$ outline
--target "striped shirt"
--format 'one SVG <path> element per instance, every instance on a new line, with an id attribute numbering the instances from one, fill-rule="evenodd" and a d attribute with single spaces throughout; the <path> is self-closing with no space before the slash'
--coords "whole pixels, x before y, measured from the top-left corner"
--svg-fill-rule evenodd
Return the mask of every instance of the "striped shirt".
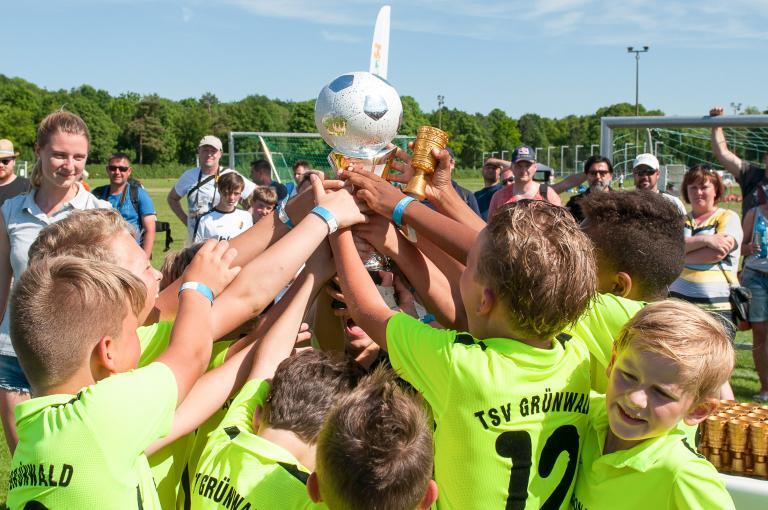
<path id="1" fill-rule="evenodd" d="M 687 214 L 684 230 L 685 237 L 725 234 L 733 237 L 736 241 L 736 247 L 718 263 L 686 264 L 680 276 L 670 287 L 670 297 L 677 297 L 696 304 L 707 310 L 730 311 L 729 295 L 730 291 L 730 282 L 737 283 L 736 271 L 740 255 L 741 244 L 743 235 L 739 217 L 734 211 L 718 208 L 710 217 L 697 225 L 691 213 Z"/>

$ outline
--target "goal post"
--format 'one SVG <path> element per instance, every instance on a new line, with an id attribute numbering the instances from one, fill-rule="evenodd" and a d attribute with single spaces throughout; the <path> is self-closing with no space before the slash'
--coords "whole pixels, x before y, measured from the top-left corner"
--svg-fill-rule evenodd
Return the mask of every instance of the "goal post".
<path id="1" fill-rule="evenodd" d="M 711 129 L 718 126 L 726 129 L 726 138 L 730 150 L 746 161 L 758 161 L 768 150 L 768 115 L 732 115 L 708 116 L 653 116 L 601 117 L 600 144 L 600 153 L 610 158 L 618 172 L 630 173 L 633 159 L 641 152 L 654 153 L 661 163 L 660 189 L 665 189 L 667 183 L 679 184 L 687 168 L 698 163 L 706 163 L 720 169 L 711 150 Z M 643 130 L 640 145 L 635 142 L 636 130 Z"/>
<path id="2" fill-rule="evenodd" d="M 272 178 L 280 182 L 290 181 L 292 177 L 292 167 L 295 162 L 301 160 L 307 161 L 311 167 L 328 172 L 332 171 L 326 157 L 332 150 L 317 133 L 263 132 L 245 132 L 233 131 L 228 134 L 229 148 L 229 167 L 237 170 L 245 175 L 249 175 L 251 161 L 266 157 L 260 144 L 261 137 L 272 156 L 276 174 Z M 399 135 L 394 138 L 393 143 L 405 149 L 408 142 L 414 140 L 412 136 Z"/>

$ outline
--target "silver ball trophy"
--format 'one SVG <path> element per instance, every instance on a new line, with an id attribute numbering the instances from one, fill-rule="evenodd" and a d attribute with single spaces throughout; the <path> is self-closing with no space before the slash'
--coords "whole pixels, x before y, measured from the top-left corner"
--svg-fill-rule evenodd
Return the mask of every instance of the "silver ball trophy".
<path id="1" fill-rule="evenodd" d="M 347 73 L 337 77 L 321 90 L 315 105 L 315 124 L 323 140 L 334 150 L 328 156 L 329 163 L 335 171 L 344 170 L 350 165 L 370 171 L 386 179 L 396 148 L 386 149 L 387 145 L 395 138 L 401 123 L 403 110 L 400 96 L 388 81 L 372 73 L 359 71 Z M 375 253 L 363 261 L 369 271 L 384 269 L 384 259 L 379 253 Z"/>

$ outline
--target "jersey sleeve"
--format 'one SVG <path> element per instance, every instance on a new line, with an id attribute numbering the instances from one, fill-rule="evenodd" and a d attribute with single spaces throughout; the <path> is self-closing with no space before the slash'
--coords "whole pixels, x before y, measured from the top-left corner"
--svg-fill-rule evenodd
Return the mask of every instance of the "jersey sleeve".
<path id="1" fill-rule="evenodd" d="M 677 472 L 672 487 L 668 508 L 675 510 L 708 510 L 712 509 L 727 510 L 734 510 L 735 506 L 731 497 L 726 488 L 722 479 L 712 465 L 704 459 L 696 458 L 682 466 Z"/>
<path id="2" fill-rule="evenodd" d="M 203 215 L 200 219 L 196 230 L 194 239 L 194 243 L 198 243 L 215 236 L 211 235 L 212 234 L 211 229 L 208 228 L 208 224 L 210 223 L 210 215 Z"/>
<path id="3" fill-rule="evenodd" d="M 271 386 L 265 380 L 255 379 L 245 383 L 234 399 L 221 423 L 219 428 L 223 428 L 235 426 L 246 432 L 254 433 L 253 426 L 253 416 L 256 408 L 263 405 L 266 400 Z"/>
<path id="4" fill-rule="evenodd" d="M 154 204 L 149 195 L 143 188 L 139 187 L 137 197 L 140 211 L 137 211 L 140 217 L 151 215 L 157 215 L 156 210 Z"/>
<path id="5" fill-rule="evenodd" d="M 475 341 L 469 334 L 458 334 L 454 331 L 434 328 L 405 313 L 400 312 L 392 316 L 388 321 L 386 330 L 387 344 L 390 362 L 400 376 L 414 386 L 436 410 L 440 410 L 447 401 L 453 375 L 451 349 L 458 337 L 465 338 L 471 343 Z"/>
<path id="6" fill-rule="evenodd" d="M 152 442 L 168 433 L 172 424 L 177 402 L 178 390 L 174 374 L 166 364 L 155 363 L 129 372 L 111 376 L 83 390 L 78 396 L 85 406 L 93 429 L 107 436 L 104 442 L 113 450 L 112 454 L 123 458 L 137 455 L 144 451 Z"/>
<path id="7" fill-rule="evenodd" d="M 740 220 L 738 215 L 731 211 L 726 211 L 722 221 L 719 221 L 716 230 L 718 234 L 726 234 L 732 236 L 737 242 L 736 248 L 740 247 L 743 237 L 743 232 Z"/>
<path id="8" fill-rule="evenodd" d="M 194 186 L 195 181 L 194 177 L 190 171 L 186 171 L 178 180 L 173 189 L 178 195 L 182 197 L 188 193 L 190 189 Z"/>

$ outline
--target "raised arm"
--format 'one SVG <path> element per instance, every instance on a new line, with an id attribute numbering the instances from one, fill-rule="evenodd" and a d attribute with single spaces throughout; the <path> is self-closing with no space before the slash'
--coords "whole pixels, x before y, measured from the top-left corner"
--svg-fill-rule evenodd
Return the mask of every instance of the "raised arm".
<path id="1" fill-rule="evenodd" d="M 575 188 L 587 180 L 587 176 L 585 172 L 573 174 L 558 182 L 549 186 L 554 191 L 559 194 L 564 192 L 571 188 Z"/>
<path id="2" fill-rule="evenodd" d="M 462 263 L 466 263 L 467 255 L 480 232 L 439 213 L 420 203 L 413 201 L 403 211 L 403 223 L 412 226 L 421 235 L 426 236 L 444 251 Z M 391 186 L 388 182 L 369 172 L 348 171 L 344 173 L 344 177 L 358 189 L 356 196 L 365 201 L 367 205 L 377 213 L 387 218 L 392 218 L 392 214 L 395 207 L 405 196 L 401 191 Z M 478 218 L 484 224 L 483 220 Z"/>
<path id="3" fill-rule="evenodd" d="M 179 313 L 172 330 L 168 348 L 158 357 L 156 361 L 166 364 L 174 374 L 178 389 L 178 403 L 182 402 L 195 382 L 205 370 L 210 358 L 212 342 L 214 338 L 212 325 L 211 302 L 204 292 L 190 288 L 179 294 Z M 236 254 L 235 250 L 230 250 L 226 241 L 208 241 L 200 249 L 182 276 L 184 283 L 196 283 L 205 285 L 214 296 L 218 295 L 229 283 L 240 270 L 237 266 L 229 267 Z"/>
<path id="4" fill-rule="evenodd" d="M 748 164 L 729 150 L 727 144 L 722 127 L 719 126 L 712 129 L 711 139 L 712 151 L 717 161 L 729 172 L 738 178 L 742 172 L 747 170 Z M 713 107 L 708 114 L 713 117 L 723 115 L 723 107 Z"/>
<path id="5" fill-rule="evenodd" d="M 350 231 L 344 230 L 331 238 L 331 245 L 341 286 L 349 312 L 356 324 L 360 327 L 378 344 L 386 349 L 386 326 L 389 319 L 394 313 L 383 300 L 366 270 L 358 254 Z"/>

